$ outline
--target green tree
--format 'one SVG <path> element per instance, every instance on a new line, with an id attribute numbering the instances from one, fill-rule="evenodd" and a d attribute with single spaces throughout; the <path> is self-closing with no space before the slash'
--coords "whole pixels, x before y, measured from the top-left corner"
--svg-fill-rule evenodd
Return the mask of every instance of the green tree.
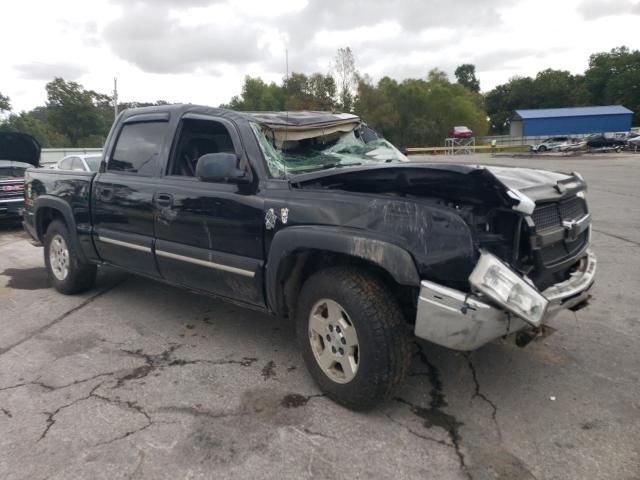
<path id="1" fill-rule="evenodd" d="M 18 114 L 11 114 L 6 121 L 0 124 L 0 131 L 8 131 L 24 133 L 31 135 L 39 142 L 42 147 L 62 147 L 69 146 L 69 140 L 61 134 L 50 127 L 48 123 L 40 118 L 36 109 L 29 112 L 22 112 Z"/>
<path id="2" fill-rule="evenodd" d="M 345 112 L 351 111 L 354 105 L 355 89 L 357 88 L 359 75 L 355 63 L 355 59 L 352 50 L 348 47 L 338 49 L 334 62 L 333 68 L 335 77 L 335 82 L 337 86 L 338 102 L 338 107 Z"/>
<path id="3" fill-rule="evenodd" d="M 492 133 L 501 134 L 509 133 L 509 121 L 516 109 L 523 109 L 538 108 L 538 104 L 537 100 L 533 94 L 534 90 L 534 80 L 529 77 L 514 77 L 505 84 L 498 86 L 485 95 L 485 103 L 491 129 Z"/>
<path id="4" fill-rule="evenodd" d="M 293 72 L 283 81 L 283 90 L 285 94 L 285 110 L 313 110 L 314 100 L 310 89 L 308 77 L 302 73 Z"/>
<path id="5" fill-rule="evenodd" d="M 531 95 L 535 100 L 536 108 L 554 108 L 570 106 L 578 106 L 585 105 L 589 103 L 588 93 L 584 87 L 584 78 L 581 76 L 574 76 L 570 72 L 550 69 L 546 69 L 538 73 L 534 80 Z"/>
<path id="6" fill-rule="evenodd" d="M 0 113 L 4 111 L 10 111 L 11 109 L 10 98 L 0 93 Z"/>
<path id="7" fill-rule="evenodd" d="M 460 84 L 472 92 L 479 93 L 480 89 L 480 85 L 479 81 L 476 76 L 475 65 L 471 64 L 462 64 L 456 68 L 455 72 L 455 76 L 459 84 Z"/>
<path id="8" fill-rule="evenodd" d="M 468 125 L 478 137 L 487 133 L 486 113 L 482 107 L 482 100 L 479 95 L 458 84 L 451 84 L 444 73 L 437 69 L 430 72 L 427 79 L 407 79 L 400 83 L 387 77 L 383 78 L 374 86 L 368 77 L 359 81 L 356 111 L 366 122 L 395 144 L 401 146 L 441 145 L 453 125 Z"/>
<path id="9" fill-rule="evenodd" d="M 573 75 L 567 71 L 548 69 L 538 73 L 535 78 L 527 77 L 514 77 L 505 84 L 499 85 L 485 95 L 485 103 L 487 111 L 490 118 L 490 125 L 492 133 L 509 133 L 509 121 L 516 109 L 556 108 L 563 107 L 580 106 L 589 104 L 589 96 L 585 86 L 584 77 L 580 75 Z"/>
<path id="10" fill-rule="evenodd" d="M 376 128 L 383 135 L 388 136 L 394 129 L 400 120 L 400 113 L 393 99 L 397 97 L 399 86 L 397 82 L 389 77 L 385 77 L 380 80 L 376 86 L 367 75 L 359 80 L 358 89 L 358 94 L 355 106 L 355 111 L 359 115 L 368 123 Z"/>
<path id="11" fill-rule="evenodd" d="M 47 97 L 47 115 L 50 126 L 56 131 L 65 136 L 73 147 L 92 146 L 88 142 L 95 142 L 95 135 L 106 137 L 105 120 L 101 116 L 97 106 L 94 102 L 98 103 L 102 100 L 96 97 L 95 92 L 87 91 L 79 84 L 75 82 L 67 82 L 61 78 L 56 78 L 46 85 Z"/>
<path id="12" fill-rule="evenodd" d="M 598 105 L 621 104 L 634 111 L 634 125 L 640 125 L 640 50 L 630 50 L 626 47 L 617 47 L 608 52 L 602 52 L 591 55 L 589 61 L 589 67 L 585 73 L 585 83 L 590 95 L 591 103 Z"/>
<path id="13" fill-rule="evenodd" d="M 313 73 L 308 80 L 308 86 L 309 92 L 313 100 L 313 109 L 319 110 L 330 111 L 335 108 L 336 86 L 335 81 L 331 75 L 324 75 L 320 73 Z"/>
<path id="14" fill-rule="evenodd" d="M 266 84 L 261 78 L 246 76 L 240 96 L 233 97 L 228 105 L 221 105 L 239 111 L 257 111 L 280 110 L 284 109 L 284 93 L 281 87 L 274 83 Z"/>

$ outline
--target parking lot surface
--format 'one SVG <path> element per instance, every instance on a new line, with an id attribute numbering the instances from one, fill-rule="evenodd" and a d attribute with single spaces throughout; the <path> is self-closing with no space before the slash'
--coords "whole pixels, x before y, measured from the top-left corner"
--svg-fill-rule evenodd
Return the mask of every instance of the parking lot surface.
<path id="1" fill-rule="evenodd" d="M 447 161 L 525 166 L 581 172 L 589 183 L 588 197 L 593 217 L 593 242 L 599 261 L 593 304 L 579 313 L 563 312 L 550 324 L 557 332 L 522 349 L 502 339 L 466 356 L 416 340 L 410 378 L 394 399 L 369 413 L 353 413 L 323 397 L 306 374 L 290 323 L 120 272 L 103 269 L 93 292 L 68 298 L 48 287 L 41 249 L 30 245 L 18 227 L 4 226 L 0 234 L 0 479 L 235 478 L 640 479 L 640 317 L 637 297 L 640 285 L 640 154 L 567 158 L 492 158 L 479 155 Z"/>

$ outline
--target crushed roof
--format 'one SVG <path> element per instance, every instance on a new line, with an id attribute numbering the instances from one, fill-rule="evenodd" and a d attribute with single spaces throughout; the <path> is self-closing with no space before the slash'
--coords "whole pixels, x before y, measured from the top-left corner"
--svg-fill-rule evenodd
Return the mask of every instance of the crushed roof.
<path id="1" fill-rule="evenodd" d="M 316 126 L 329 124 L 346 123 L 350 123 L 359 121 L 359 117 L 355 115 L 346 113 L 337 113 L 317 111 L 290 111 L 288 112 L 241 112 L 250 117 L 256 122 L 273 126 Z"/>

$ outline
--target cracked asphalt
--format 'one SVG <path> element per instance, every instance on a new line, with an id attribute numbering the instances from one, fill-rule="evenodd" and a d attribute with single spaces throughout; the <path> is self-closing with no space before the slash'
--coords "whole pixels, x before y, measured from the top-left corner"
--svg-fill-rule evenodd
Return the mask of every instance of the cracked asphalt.
<path id="1" fill-rule="evenodd" d="M 581 172 L 590 184 L 589 199 L 594 221 L 593 243 L 600 262 L 593 306 L 576 314 L 565 311 L 550 324 L 557 332 L 522 349 L 500 340 L 466 356 L 416 340 L 410 378 L 394 399 L 370 413 L 352 413 L 321 396 L 304 369 L 290 324 L 274 318 L 112 270 L 102 268 L 94 291 L 69 298 L 53 291 L 47 283 L 41 249 L 30 245 L 18 227 L 0 227 L 0 479 L 270 478 L 640 479 L 640 318 L 636 296 L 640 282 L 640 155 L 623 155 L 522 159 L 475 157 L 449 161 L 531 166 Z"/>

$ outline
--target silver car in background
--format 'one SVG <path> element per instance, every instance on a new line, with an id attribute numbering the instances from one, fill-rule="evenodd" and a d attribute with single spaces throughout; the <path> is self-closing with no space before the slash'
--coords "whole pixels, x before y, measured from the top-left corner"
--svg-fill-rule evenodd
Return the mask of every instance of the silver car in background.
<path id="1" fill-rule="evenodd" d="M 535 145 L 531 146 L 531 150 L 538 153 L 543 153 L 547 151 L 557 151 L 559 147 L 570 143 L 570 138 L 566 136 L 557 136 L 555 137 L 551 137 L 546 139 L 540 143 Z"/>
<path id="2" fill-rule="evenodd" d="M 98 172 L 102 158 L 102 154 L 93 154 L 89 155 L 81 154 L 76 154 L 74 155 L 70 155 L 65 157 L 54 166 L 55 169 L 66 170 L 92 172 Z"/>

